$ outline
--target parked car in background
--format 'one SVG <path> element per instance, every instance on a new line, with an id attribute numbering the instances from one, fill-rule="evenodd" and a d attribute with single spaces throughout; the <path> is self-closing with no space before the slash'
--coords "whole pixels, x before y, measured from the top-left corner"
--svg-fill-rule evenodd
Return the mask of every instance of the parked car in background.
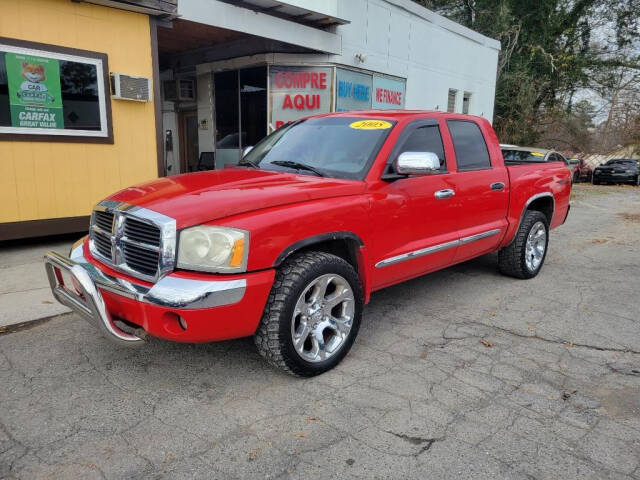
<path id="1" fill-rule="evenodd" d="M 567 165 L 569 169 L 572 173 L 572 177 L 575 184 L 577 181 L 575 177 L 578 172 L 579 162 L 579 160 L 574 158 L 569 158 L 571 159 L 567 159 Z"/>
<path id="2" fill-rule="evenodd" d="M 559 153 L 553 150 L 544 149 L 533 147 L 523 147 L 514 145 L 502 144 L 500 146 L 505 164 L 518 163 L 533 163 L 556 162 L 563 162 L 567 168 L 569 164 L 565 158 Z"/>
<path id="3" fill-rule="evenodd" d="M 635 159 L 612 159 L 594 169 L 592 179 L 592 183 L 596 185 L 604 183 L 608 183 L 617 184 L 624 183 L 640 185 L 640 172 L 639 161 Z"/>
<path id="4" fill-rule="evenodd" d="M 567 160 L 571 168 L 573 177 L 573 182 L 576 183 L 583 181 L 590 182 L 592 175 L 593 171 L 591 167 L 582 159 L 576 158 L 574 157 Z"/>
<path id="5" fill-rule="evenodd" d="M 347 354 L 358 332 L 363 309 L 372 292 L 491 252 L 498 252 L 498 268 L 503 274 L 526 280 L 539 274 L 547 252 L 550 230 L 563 224 L 568 214 L 571 189 L 570 173 L 557 156 L 543 163 L 513 158 L 505 167 L 495 133 L 487 119 L 457 114 L 398 110 L 318 115 L 281 127 L 246 154 L 239 167 L 174 176 L 122 190 L 99 203 L 92 214 L 89 236 L 75 243 L 68 257 L 50 251 L 44 259 L 54 297 L 87 319 L 112 340 L 123 345 L 137 345 L 148 335 L 181 342 L 207 342 L 253 335 L 258 351 L 269 363 L 296 375 L 313 376 L 333 368 Z"/>

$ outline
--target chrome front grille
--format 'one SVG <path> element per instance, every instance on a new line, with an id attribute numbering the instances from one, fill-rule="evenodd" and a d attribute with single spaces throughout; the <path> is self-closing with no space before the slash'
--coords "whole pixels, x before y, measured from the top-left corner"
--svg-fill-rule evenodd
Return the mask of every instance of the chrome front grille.
<path id="1" fill-rule="evenodd" d="M 131 244 L 124 241 L 122 249 L 124 260 L 127 266 L 145 275 L 153 277 L 157 274 L 158 264 L 158 252 L 144 247 Z"/>
<path id="2" fill-rule="evenodd" d="M 94 231 L 93 236 L 95 247 L 97 251 L 100 255 L 106 259 L 111 259 L 112 257 L 111 246 L 112 248 L 111 242 L 110 235 L 106 235 L 100 232 Z"/>
<path id="3" fill-rule="evenodd" d="M 95 223 L 99 228 L 105 232 L 111 232 L 113 228 L 113 223 L 114 215 L 112 212 L 104 211 L 95 211 Z"/>
<path id="4" fill-rule="evenodd" d="M 134 241 L 144 243 L 158 247 L 160 244 L 160 230 L 157 226 L 137 220 L 130 217 L 125 220 L 124 233 L 127 238 Z"/>
<path id="5" fill-rule="evenodd" d="M 175 250 L 176 224 L 175 220 L 153 211 L 121 202 L 105 201 L 98 205 L 93 212 L 90 231 L 90 249 L 93 255 L 103 262 L 116 269 L 145 280 L 154 281 L 173 269 L 175 262 Z"/>

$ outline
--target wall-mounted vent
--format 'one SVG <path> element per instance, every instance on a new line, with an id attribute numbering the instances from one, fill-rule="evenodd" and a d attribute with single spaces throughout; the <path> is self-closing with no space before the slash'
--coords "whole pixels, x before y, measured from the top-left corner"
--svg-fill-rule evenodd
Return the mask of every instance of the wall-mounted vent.
<path id="1" fill-rule="evenodd" d="M 448 94 L 447 108 L 447 112 L 449 112 L 454 113 L 456 108 L 457 98 L 458 91 L 455 89 L 449 89 Z"/>
<path id="2" fill-rule="evenodd" d="M 151 78 L 133 76 L 116 73 L 111 73 L 111 89 L 112 97 L 116 99 L 146 102 L 150 102 L 152 99 L 152 91 Z"/>
<path id="3" fill-rule="evenodd" d="M 196 101 L 196 88 L 195 81 L 191 79 L 179 79 L 177 80 L 167 80 L 163 82 L 164 101 Z"/>

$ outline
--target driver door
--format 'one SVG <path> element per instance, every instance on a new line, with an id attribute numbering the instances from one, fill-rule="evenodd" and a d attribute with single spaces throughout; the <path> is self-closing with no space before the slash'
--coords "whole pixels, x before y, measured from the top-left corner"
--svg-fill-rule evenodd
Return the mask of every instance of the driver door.
<path id="1" fill-rule="evenodd" d="M 443 196 L 441 192 L 453 189 L 455 173 L 450 172 L 438 122 L 433 118 L 410 123 L 401 134 L 388 160 L 388 169 L 402 152 L 433 152 L 439 157 L 441 165 L 440 173 L 402 177 L 383 181 L 375 191 L 375 199 L 372 203 L 373 241 L 371 252 L 375 267 L 372 276 L 372 287 L 377 289 L 437 270 L 452 263 L 456 251 L 458 237 L 456 217 L 456 196 Z"/>

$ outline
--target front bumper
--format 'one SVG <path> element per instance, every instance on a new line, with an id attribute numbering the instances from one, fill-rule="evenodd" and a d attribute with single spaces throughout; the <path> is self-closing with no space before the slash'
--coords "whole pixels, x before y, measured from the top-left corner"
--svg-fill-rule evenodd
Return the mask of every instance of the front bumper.
<path id="1" fill-rule="evenodd" d="M 597 172 L 593 174 L 593 180 L 596 182 L 621 183 L 634 183 L 637 179 L 637 174 L 621 173 L 607 173 L 609 172 L 601 173 L 597 173 Z"/>
<path id="2" fill-rule="evenodd" d="M 69 258 L 49 251 L 44 258 L 47 275 L 53 294 L 58 301 L 81 315 L 109 338 L 121 344 L 136 345 L 147 335 L 183 342 L 204 342 L 249 336 L 255 332 L 275 276 L 274 270 L 229 276 L 175 272 L 164 277 L 154 284 L 146 284 L 118 274 L 91 257 L 88 252 L 85 238 L 73 245 Z"/>

